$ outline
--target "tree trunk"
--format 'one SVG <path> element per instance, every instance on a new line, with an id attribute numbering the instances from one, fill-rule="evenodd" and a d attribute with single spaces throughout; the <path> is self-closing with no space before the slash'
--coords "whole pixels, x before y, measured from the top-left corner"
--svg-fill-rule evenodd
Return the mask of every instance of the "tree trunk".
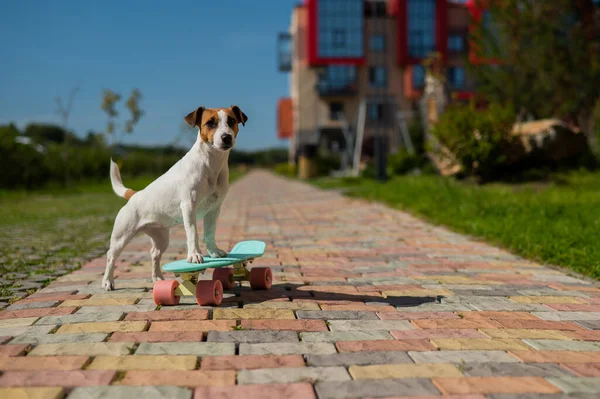
<path id="1" fill-rule="evenodd" d="M 598 138 L 596 132 L 596 116 L 592 113 L 586 112 L 580 114 L 578 118 L 578 123 L 580 128 L 586 137 L 590 148 L 594 153 L 599 153 L 598 142 Z"/>

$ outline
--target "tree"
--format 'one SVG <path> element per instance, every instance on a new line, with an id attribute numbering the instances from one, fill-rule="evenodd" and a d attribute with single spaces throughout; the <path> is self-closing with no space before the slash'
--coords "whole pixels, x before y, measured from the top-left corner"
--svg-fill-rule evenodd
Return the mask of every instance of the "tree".
<path id="1" fill-rule="evenodd" d="M 97 133 L 92 130 L 89 130 L 86 137 L 83 142 L 83 143 L 88 146 L 97 146 L 104 147 L 105 145 L 105 135 L 102 133 Z"/>
<path id="2" fill-rule="evenodd" d="M 109 145 L 112 146 L 115 144 L 113 138 L 118 130 L 118 125 L 116 120 L 119 115 L 119 113 L 116 108 L 117 103 L 121 100 L 121 95 L 109 89 L 103 90 L 101 109 L 106 113 L 108 117 L 106 133 L 109 140 Z M 142 96 L 140 91 L 135 87 L 127 100 L 125 105 L 132 117 L 126 121 L 125 120 L 124 128 L 121 133 L 121 137 L 117 137 L 119 144 L 125 134 L 131 134 L 144 113 L 139 104 Z"/>
<path id="3" fill-rule="evenodd" d="M 52 124 L 40 123 L 30 123 L 25 128 L 23 134 L 35 142 L 41 144 L 46 145 L 50 143 L 62 144 L 66 141 L 67 131 L 60 126 Z"/>
<path id="4" fill-rule="evenodd" d="M 139 107 L 139 103 L 141 99 L 141 92 L 135 87 L 127 100 L 126 105 L 127 108 L 130 112 L 131 116 L 130 120 L 126 121 L 124 133 L 131 134 L 133 131 L 135 126 L 139 121 L 145 112 Z"/>
<path id="5" fill-rule="evenodd" d="M 65 175 L 64 176 L 64 184 L 69 186 L 69 162 L 68 158 L 69 146 L 68 121 L 70 116 L 73 103 L 73 99 L 79 90 L 79 86 L 77 84 L 71 91 L 65 105 L 60 97 L 56 97 L 55 99 L 57 106 L 56 112 L 61 117 L 62 127 L 65 133 L 63 144 L 63 159 L 65 167 L 64 168 Z"/>
<path id="6" fill-rule="evenodd" d="M 590 144 L 596 145 L 595 126 L 600 116 L 600 19 L 600 8 L 590 0 L 555 0 L 549 1 L 523 0 L 481 1 L 479 6 L 487 6 L 487 10 L 491 23 L 476 24 L 470 38 L 479 57 L 498 60 L 495 64 L 479 64 L 471 67 L 471 72 L 477 81 L 478 91 L 488 100 L 501 103 L 510 102 L 521 118 L 527 115 L 537 118 L 558 117 L 578 127 L 587 135 Z"/>

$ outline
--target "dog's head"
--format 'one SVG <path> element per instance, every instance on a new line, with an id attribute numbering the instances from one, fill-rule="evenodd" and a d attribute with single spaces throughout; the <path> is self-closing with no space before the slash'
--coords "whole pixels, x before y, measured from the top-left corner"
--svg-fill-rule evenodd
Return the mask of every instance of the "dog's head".
<path id="1" fill-rule="evenodd" d="M 202 140 L 206 143 L 219 150 L 226 151 L 232 148 L 235 144 L 239 128 L 239 124 L 245 125 L 248 118 L 239 107 L 234 105 L 228 108 L 209 108 L 199 107 L 194 111 L 188 114 L 184 119 L 190 126 L 199 128 L 199 133 Z"/>

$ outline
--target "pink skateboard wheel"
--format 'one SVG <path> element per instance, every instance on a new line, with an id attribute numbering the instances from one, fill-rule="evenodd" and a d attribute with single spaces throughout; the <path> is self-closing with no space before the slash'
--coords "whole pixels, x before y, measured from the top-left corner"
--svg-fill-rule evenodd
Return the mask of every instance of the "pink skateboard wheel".
<path id="1" fill-rule="evenodd" d="M 223 286 L 220 280 L 202 280 L 197 283 L 196 288 L 196 300 L 198 304 L 202 306 L 206 305 L 211 306 L 217 306 L 221 304 L 223 297 Z"/>
<path id="2" fill-rule="evenodd" d="M 153 290 L 153 298 L 156 305 L 175 305 L 179 304 L 180 300 L 180 296 L 175 296 L 175 289 L 179 286 L 179 282 L 175 280 L 160 280 L 155 283 Z"/>
<path id="3" fill-rule="evenodd" d="M 218 280 L 222 283 L 223 289 L 228 290 L 232 289 L 234 286 L 234 277 L 233 279 L 234 272 L 232 268 L 225 267 L 227 268 L 218 268 L 214 270 L 212 278 L 214 280 Z"/>
<path id="4" fill-rule="evenodd" d="M 249 279 L 252 289 L 257 290 L 267 290 L 271 287 L 272 283 L 272 272 L 270 268 L 266 267 L 256 267 L 251 269 Z"/>

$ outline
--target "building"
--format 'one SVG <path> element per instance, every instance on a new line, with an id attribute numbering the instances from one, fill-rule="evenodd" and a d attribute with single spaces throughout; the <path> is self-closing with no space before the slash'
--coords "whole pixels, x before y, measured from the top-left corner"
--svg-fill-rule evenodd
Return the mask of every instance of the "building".
<path id="1" fill-rule="evenodd" d="M 316 144 L 331 151 L 343 153 L 357 142 L 362 142 L 361 154 L 372 154 L 374 138 L 383 138 L 389 151 L 394 152 L 405 143 L 405 136 L 399 127 L 401 118 L 410 118 L 424 87 L 425 70 L 421 63 L 432 53 L 437 52 L 442 59 L 449 89 L 458 98 L 467 99 L 474 93 L 474 83 L 467 74 L 465 62 L 469 59 L 467 36 L 472 13 L 478 11 L 473 5 L 445 0 L 306 0 L 293 9 L 288 32 L 280 33 L 278 38 L 279 70 L 290 74 L 289 83 L 289 96 L 278 103 L 278 137 L 290 139 L 290 161 L 295 161 L 297 149 L 304 144 Z"/>

